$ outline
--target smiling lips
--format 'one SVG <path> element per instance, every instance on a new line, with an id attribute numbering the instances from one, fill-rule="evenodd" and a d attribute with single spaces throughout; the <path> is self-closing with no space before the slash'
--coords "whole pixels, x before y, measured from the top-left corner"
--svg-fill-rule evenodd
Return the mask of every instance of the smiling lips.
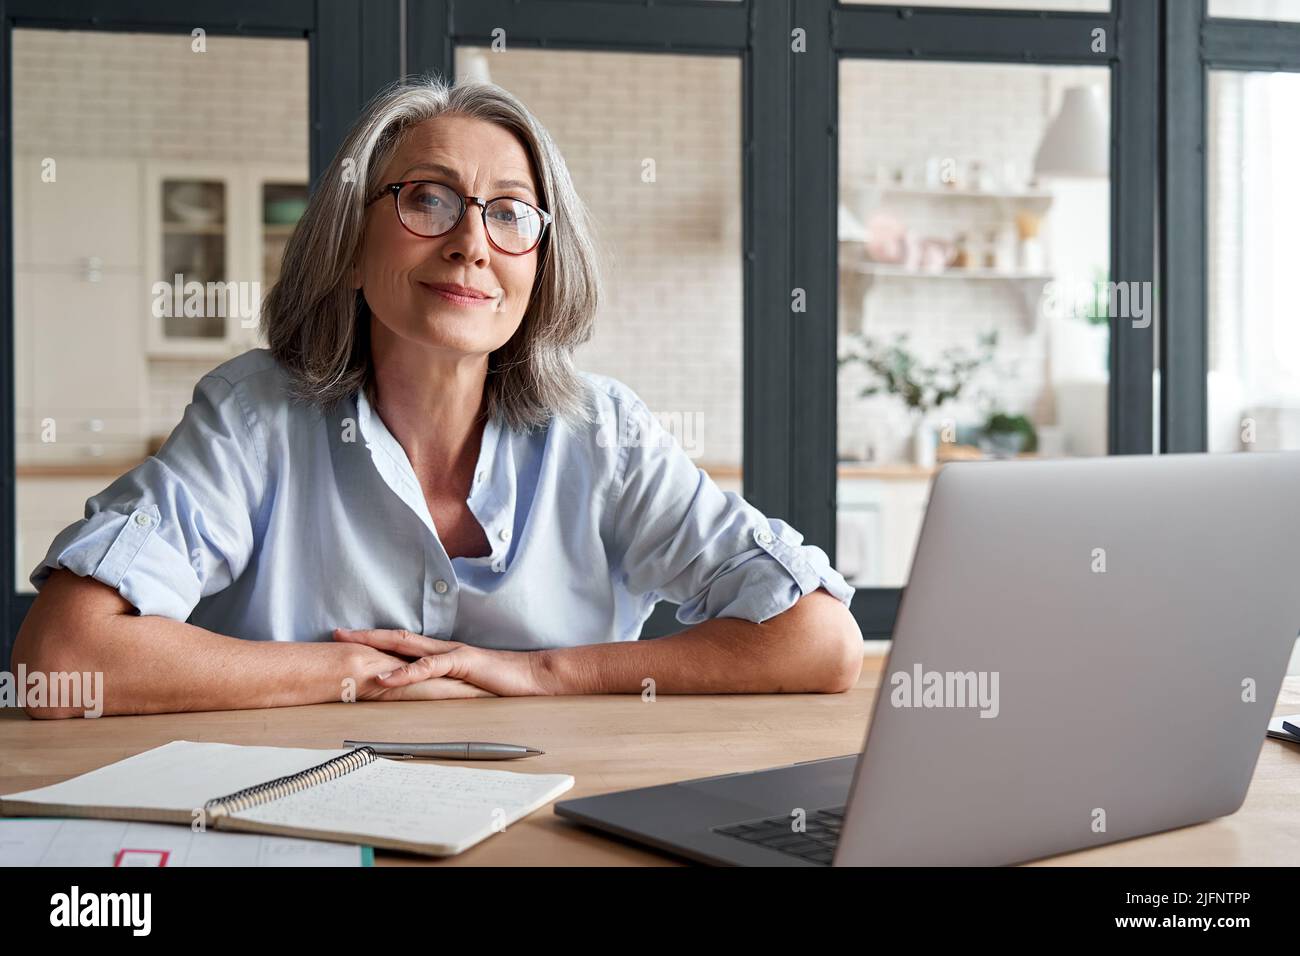
<path id="1" fill-rule="evenodd" d="M 453 283 L 434 283 L 421 282 L 420 284 L 447 301 L 461 306 L 479 306 L 494 301 L 495 297 L 479 290 Z"/>

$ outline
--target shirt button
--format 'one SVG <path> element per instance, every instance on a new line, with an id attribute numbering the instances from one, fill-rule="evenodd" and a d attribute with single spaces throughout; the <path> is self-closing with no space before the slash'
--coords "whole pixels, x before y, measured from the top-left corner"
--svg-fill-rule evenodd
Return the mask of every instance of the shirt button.
<path id="1" fill-rule="evenodd" d="M 504 528 L 499 531 L 498 537 L 501 541 L 504 542 L 509 541 L 511 532 L 508 528 Z"/>
<path id="2" fill-rule="evenodd" d="M 434 584 L 434 588 L 437 593 L 442 594 L 446 593 L 448 591 L 449 587 L 448 583 L 442 579 L 438 579 Z"/>
<path id="3" fill-rule="evenodd" d="M 135 516 L 135 522 L 142 527 L 148 527 L 151 523 L 152 520 L 150 516 L 143 513 L 140 513 Z"/>
<path id="4" fill-rule="evenodd" d="M 502 562 L 498 561 L 492 564 L 492 570 L 496 572 L 500 572 L 504 570 L 504 566 Z"/>
<path id="5" fill-rule="evenodd" d="M 485 471 L 479 471 L 476 476 L 476 483 L 482 483 L 485 477 Z"/>
<path id="6" fill-rule="evenodd" d="M 756 537 L 759 542 L 764 545 L 769 544 L 773 541 L 773 536 L 768 530 L 761 530 L 757 532 Z"/>

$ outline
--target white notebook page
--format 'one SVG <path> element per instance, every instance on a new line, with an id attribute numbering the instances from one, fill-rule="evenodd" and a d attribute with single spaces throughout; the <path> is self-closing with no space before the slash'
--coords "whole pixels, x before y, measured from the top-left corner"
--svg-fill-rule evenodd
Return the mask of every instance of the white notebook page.
<path id="1" fill-rule="evenodd" d="M 291 795 L 235 814 L 238 819 L 342 833 L 352 833 L 456 848 L 495 832 L 573 787 L 574 777 L 563 774 L 528 774 L 509 771 L 443 766 L 422 761 L 398 761 L 381 759 L 358 770 Z"/>
<path id="2" fill-rule="evenodd" d="M 351 749 L 332 750 L 245 746 L 227 744 L 174 741 L 52 786 L 4 795 L 4 799 L 88 807 L 135 808 L 191 811 L 202 808 L 207 801 L 283 776 L 294 774 L 346 753 Z"/>

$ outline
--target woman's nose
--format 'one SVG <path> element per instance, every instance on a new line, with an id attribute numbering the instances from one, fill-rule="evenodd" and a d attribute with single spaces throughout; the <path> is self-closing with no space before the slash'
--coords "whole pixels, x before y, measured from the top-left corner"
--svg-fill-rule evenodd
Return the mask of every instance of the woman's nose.
<path id="1" fill-rule="evenodd" d="M 490 253 L 490 245 L 487 239 L 483 213 L 485 203 L 477 197 L 468 197 L 464 216 L 461 221 L 448 237 L 448 252 L 455 254 L 459 249 L 468 259 L 475 260 L 487 257 Z"/>

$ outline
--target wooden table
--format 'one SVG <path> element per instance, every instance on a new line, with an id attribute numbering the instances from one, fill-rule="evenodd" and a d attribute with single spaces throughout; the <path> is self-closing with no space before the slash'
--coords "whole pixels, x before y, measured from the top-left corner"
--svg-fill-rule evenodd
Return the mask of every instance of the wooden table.
<path id="1" fill-rule="evenodd" d="M 528 743 L 548 753 L 513 764 L 459 763 L 575 775 L 576 785 L 562 799 L 851 753 L 860 749 L 884 660 L 868 656 L 857 688 L 843 695 L 661 696 L 653 703 L 636 696 L 488 699 L 432 702 L 331 704 L 261 710 L 34 722 L 17 709 L 0 711 L 0 794 L 51 784 L 176 739 L 294 747 L 339 748 L 343 739 L 481 739 Z M 1047 863 L 1077 865 L 1294 865 L 1300 861 L 1300 747 L 1270 739 L 1265 741 L 1249 796 L 1239 813 L 1201 825 L 1053 858 Z M 672 858 L 610 840 L 556 817 L 549 805 L 457 857 L 442 861 L 378 851 L 376 863 L 396 865 L 668 865 Z M 1276 713 L 1300 713 L 1300 678 L 1286 680 Z"/>

